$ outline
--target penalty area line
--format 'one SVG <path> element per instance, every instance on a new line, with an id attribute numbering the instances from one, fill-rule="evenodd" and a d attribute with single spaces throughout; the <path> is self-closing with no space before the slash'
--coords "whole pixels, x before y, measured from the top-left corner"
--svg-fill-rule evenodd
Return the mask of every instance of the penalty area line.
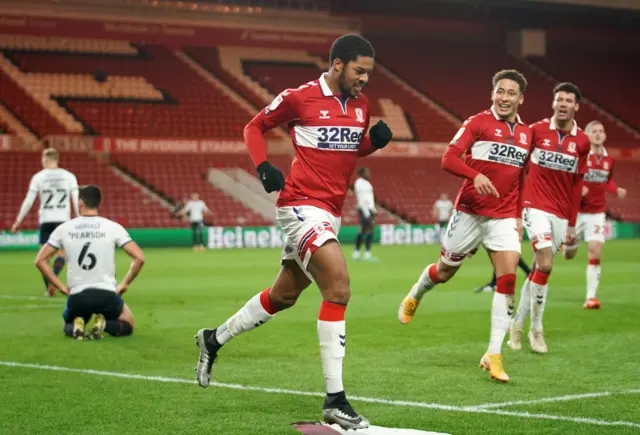
<path id="1" fill-rule="evenodd" d="M 392 400 L 372 397 L 350 396 L 350 400 L 362 402 L 403 407 L 409 407 L 440 410 L 445 411 L 486 414 L 549 420 L 564 421 L 576 423 L 606 426 L 622 426 L 640 428 L 640 423 L 625 421 L 614 421 L 546 414 L 537 414 L 525 412 L 515 412 L 496 409 L 457 406 L 423 402 Z M 81 369 L 58 366 L 34 364 L 9 361 L 0 361 L 0 366 L 64 372 L 68 372 L 146 381 L 197 385 L 195 380 L 160 376 L 153 376 L 87 369 Z M 316 397 L 325 398 L 325 393 L 294 390 L 289 389 L 271 388 L 213 382 L 209 385 L 214 387 L 248 391 L 254 391 L 268 393 Z"/>

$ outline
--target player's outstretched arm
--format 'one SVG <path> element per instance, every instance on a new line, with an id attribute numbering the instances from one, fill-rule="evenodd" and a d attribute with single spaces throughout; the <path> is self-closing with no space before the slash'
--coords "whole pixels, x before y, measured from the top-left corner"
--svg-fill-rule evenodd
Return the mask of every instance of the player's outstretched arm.
<path id="1" fill-rule="evenodd" d="M 126 292 L 129 286 L 135 279 L 137 277 L 145 262 L 145 257 L 143 252 L 139 246 L 133 241 L 130 241 L 123 246 L 124 251 L 132 258 L 132 261 L 129 270 L 121 282 L 117 287 L 117 293 L 122 294 Z"/>
<path id="2" fill-rule="evenodd" d="M 567 246 L 571 246 L 575 244 L 576 231 L 575 227 L 582 197 L 583 179 L 583 174 L 576 174 L 574 183 L 572 188 L 571 209 L 568 225 L 567 233 L 565 242 Z"/>
<path id="3" fill-rule="evenodd" d="M 606 187 L 607 192 L 608 192 L 615 195 L 619 198 L 622 199 L 626 196 L 627 192 L 628 191 L 624 188 L 620 187 L 615 182 L 612 177 L 613 175 L 613 169 L 612 167 L 609 173 L 609 179 L 607 184 Z"/>
<path id="4" fill-rule="evenodd" d="M 70 294 L 69 290 L 56 275 L 53 271 L 49 263 L 50 260 L 59 249 L 47 243 L 43 245 L 38 254 L 35 261 L 36 266 L 50 283 L 51 283 L 61 292 L 66 295 Z"/>
<path id="5" fill-rule="evenodd" d="M 392 132 L 386 123 L 380 120 L 369 130 L 369 135 L 363 137 L 363 138 L 358 149 L 358 157 L 364 157 L 369 155 L 380 149 L 384 148 L 391 140 L 393 136 Z"/>
<path id="6" fill-rule="evenodd" d="M 286 90 L 276 97 L 268 107 L 258 113 L 245 127 L 243 132 L 244 140 L 252 160 L 256 168 L 259 179 L 268 193 L 284 189 L 285 185 L 285 181 L 284 176 L 281 171 L 272 165 L 267 158 L 267 145 L 264 136 L 268 131 L 282 124 L 291 122 L 299 118 L 298 113 L 298 102 L 296 96 L 298 90 Z"/>
<path id="7" fill-rule="evenodd" d="M 71 200 L 74 212 L 76 217 L 80 216 L 79 207 L 79 191 L 77 179 L 73 174 L 72 176 L 71 184 L 70 189 L 71 195 Z"/>
<path id="8" fill-rule="evenodd" d="M 180 217 L 185 216 L 189 209 L 189 205 L 187 204 L 186 204 L 180 210 L 175 213 L 175 216 Z"/>
<path id="9" fill-rule="evenodd" d="M 466 164 L 462 159 L 462 155 L 473 145 L 476 136 L 473 117 L 465 122 L 453 138 L 442 159 L 441 164 L 442 169 L 456 176 L 473 180 L 475 189 L 480 196 L 491 195 L 499 198 L 499 195 L 489 178 Z"/>
<path id="10" fill-rule="evenodd" d="M 25 217 L 31 208 L 35 200 L 37 195 L 36 191 L 35 191 L 30 188 L 22 204 L 19 212 L 11 228 L 11 232 L 15 233 Z"/>
<path id="11" fill-rule="evenodd" d="M 492 183 L 489 178 L 478 171 L 468 166 L 461 158 L 463 152 L 457 147 L 450 145 L 444 155 L 441 164 L 442 169 L 454 175 L 472 180 L 473 180 L 475 189 L 480 196 L 493 195 L 491 196 L 499 197 L 497 190 Z"/>

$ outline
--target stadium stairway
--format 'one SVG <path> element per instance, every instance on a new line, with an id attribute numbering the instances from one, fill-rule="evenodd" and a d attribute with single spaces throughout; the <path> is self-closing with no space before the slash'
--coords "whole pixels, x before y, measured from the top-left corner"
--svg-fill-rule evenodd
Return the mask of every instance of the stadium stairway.
<path id="1" fill-rule="evenodd" d="M 256 212 L 261 215 L 266 219 L 275 223 L 275 196 L 266 192 L 260 182 L 254 177 L 250 175 L 240 168 L 225 168 L 221 169 L 213 168 L 208 171 L 208 180 L 212 185 Z"/>

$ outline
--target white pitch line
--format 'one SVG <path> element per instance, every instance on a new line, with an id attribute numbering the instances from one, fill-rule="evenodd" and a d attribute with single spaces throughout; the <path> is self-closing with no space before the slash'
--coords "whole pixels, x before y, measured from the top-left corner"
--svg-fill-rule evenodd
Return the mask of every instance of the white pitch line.
<path id="1" fill-rule="evenodd" d="M 489 403 L 465 407 L 469 409 L 480 409 L 501 408 L 509 406 L 530 405 L 553 402 L 579 400 L 579 399 L 592 398 L 605 397 L 613 395 L 621 395 L 636 394 L 640 393 L 640 389 L 630 389 L 614 392 L 608 392 L 608 391 L 589 393 L 570 395 L 549 397 L 538 399 L 515 401 L 496 403 Z"/>
<path id="2" fill-rule="evenodd" d="M 24 305 L 4 306 L 0 306 L 0 311 L 18 311 L 22 309 L 29 309 L 54 308 L 60 308 L 65 306 L 62 304 L 44 304 L 36 305 L 30 304 L 32 305 Z"/>
<path id="3" fill-rule="evenodd" d="M 489 403 L 466 407 L 470 409 L 478 409 L 501 408 L 508 406 L 527 405 L 560 401 L 568 401 L 586 398 L 603 397 L 609 396 L 613 393 L 606 392 L 587 393 L 583 394 L 569 395 L 528 400 L 514 401 L 498 403 Z"/>
<path id="4" fill-rule="evenodd" d="M 17 300 L 50 300 L 55 301 L 56 299 L 51 297 L 43 296 L 31 296 L 9 295 L 0 295 L 0 299 Z"/>
<path id="5" fill-rule="evenodd" d="M 409 407 L 423 408 L 457 412 L 490 414 L 538 419 L 554 420 L 605 426 L 623 426 L 640 428 L 640 423 L 624 421 L 614 421 L 544 414 L 535 414 L 524 412 L 515 412 L 493 409 L 466 407 L 420 402 L 392 400 L 370 397 L 350 396 L 351 400 L 370 403 Z M 195 380 L 157 376 L 152 376 L 85 369 L 80 369 L 57 366 L 24 363 L 7 361 L 0 361 L 0 366 L 17 367 L 66 372 L 70 372 L 131 379 L 171 383 L 181 383 L 195 385 Z M 296 395 L 300 396 L 325 397 L 325 393 L 273 388 L 269 388 L 212 382 L 211 386 L 222 388 L 250 391 L 256 391 L 270 393 Z"/>
<path id="6" fill-rule="evenodd" d="M 576 423 L 591 424 L 605 426 L 622 426 L 640 428 L 640 423 L 637 423 L 625 421 L 614 421 L 600 420 L 591 418 L 573 417 L 562 416 L 550 414 L 537 414 L 525 412 L 516 412 L 493 409 L 477 409 L 477 411 L 485 413 L 509 416 L 513 416 L 562 421 L 570 421 Z"/>

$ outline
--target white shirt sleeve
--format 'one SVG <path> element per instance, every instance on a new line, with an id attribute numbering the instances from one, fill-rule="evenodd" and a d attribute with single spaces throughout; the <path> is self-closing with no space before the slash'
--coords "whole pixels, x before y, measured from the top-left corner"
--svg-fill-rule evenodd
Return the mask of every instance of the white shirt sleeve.
<path id="1" fill-rule="evenodd" d="M 117 246 L 121 248 L 132 240 L 132 239 L 126 229 L 119 224 L 114 223 L 114 228 L 115 242 Z"/>
<path id="2" fill-rule="evenodd" d="M 70 184 L 71 199 L 74 212 L 76 217 L 80 216 L 79 211 L 79 203 L 78 205 L 79 197 L 79 191 L 77 179 L 74 174 L 70 174 L 71 177 Z"/>
<path id="3" fill-rule="evenodd" d="M 52 233 L 49 238 L 47 242 L 49 245 L 57 249 L 63 249 L 63 245 L 62 238 L 64 233 L 64 229 L 65 225 L 59 225 Z"/>
<path id="4" fill-rule="evenodd" d="M 31 208 L 37 196 L 38 190 L 38 179 L 36 174 L 31 179 L 27 194 L 22 204 L 18 215 L 16 219 L 17 223 L 20 224 Z"/>

